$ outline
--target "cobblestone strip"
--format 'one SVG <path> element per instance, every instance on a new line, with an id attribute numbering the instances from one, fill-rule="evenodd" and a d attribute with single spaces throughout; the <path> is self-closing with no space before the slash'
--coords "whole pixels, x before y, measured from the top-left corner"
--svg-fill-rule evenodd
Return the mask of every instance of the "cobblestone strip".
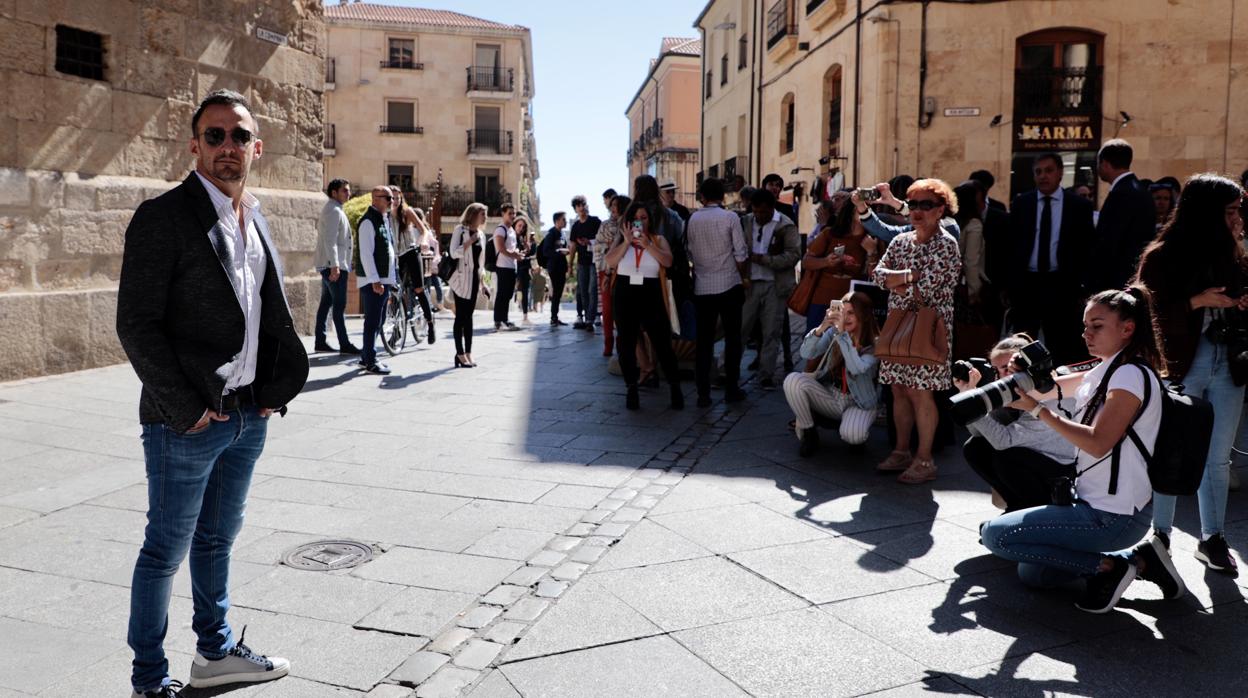
<path id="1" fill-rule="evenodd" d="M 730 410 L 720 403 L 703 415 L 697 422 L 636 471 L 632 478 L 609 494 L 563 534 L 553 537 L 541 552 L 477 601 L 476 605 L 456 618 L 456 625 L 443 631 L 422 651 L 415 654 L 389 676 L 390 683 L 377 686 L 378 695 L 409 695 L 412 686 L 418 698 L 451 698 L 462 694 L 482 679 L 511 645 L 515 644 L 555 601 L 659 502 L 729 430 L 744 414 L 738 410 Z"/>

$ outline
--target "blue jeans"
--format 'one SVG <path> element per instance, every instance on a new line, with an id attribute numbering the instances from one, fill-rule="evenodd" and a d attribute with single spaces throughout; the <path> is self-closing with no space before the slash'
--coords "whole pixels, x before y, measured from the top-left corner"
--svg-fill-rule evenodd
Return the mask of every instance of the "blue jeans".
<path id="1" fill-rule="evenodd" d="M 1152 509 L 1148 506 L 1132 515 L 1116 514 L 1098 510 L 1082 500 L 1071 506 L 1042 506 L 1004 514 L 986 523 L 980 538 L 987 549 L 999 557 L 1019 563 L 1018 572 L 1020 579 L 1029 586 L 1052 587 L 1081 576 L 1090 576 L 1098 570 L 1101 560 L 1106 557 L 1134 558 L 1131 548 L 1140 542 L 1149 530 Z"/>
<path id="2" fill-rule="evenodd" d="M 1204 474 L 1197 493 L 1202 533 L 1205 538 L 1223 532 L 1228 494 L 1231 449 L 1237 436 L 1244 397 L 1244 386 L 1234 386 L 1230 371 L 1226 346 L 1212 343 L 1202 335 L 1190 368 L 1183 378 L 1184 393 L 1203 398 L 1213 404 L 1214 422 Z M 1167 535 L 1172 530 L 1177 497 L 1154 493 L 1154 529 Z"/>
<path id="3" fill-rule="evenodd" d="M 444 291 L 443 291 L 441 278 L 435 273 L 431 275 L 427 275 L 425 281 L 427 286 L 433 288 L 436 296 L 438 306 L 442 305 L 444 301 Z"/>
<path id="4" fill-rule="evenodd" d="M 591 324 L 597 319 L 598 311 L 597 269 L 591 264 L 577 264 L 577 284 L 578 312 L 584 312 L 584 321 Z"/>
<path id="5" fill-rule="evenodd" d="M 351 346 L 345 325 L 345 309 L 348 279 L 348 274 L 345 270 L 340 272 L 338 281 L 329 281 L 330 269 L 324 269 L 320 271 L 322 279 L 322 292 L 316 315 L 315 334 L 315 340 L 318 344 L 326 342 L 327 328 L 327 321 L 331 309 L 340 349 Z"/>
<path id="6" fill-rule="evenodd" d="M 364 318 L 363 336 L 361 348 L 361 363 L 367 367 L 376 363 L 376 351 L 375 342 L 382 323 L 386 301 L 390 287 L 383 284 L 381 294 L 375 293 L 370 284 L 359 289 Z"/>
<path id="7" fill-rule="evenodd" d="M 226 618 L 229 608 L 228 581 L 231 547 L 242 526 L 244 506 L 255 463 L 264 448 L 268 418 L 261 418 L 254 407 L 229 412 L 230 421 L 212 422 L 200 433 L 180 434 L 162 424 L 144 424 L 142 430 L 149 499 L 145 538 L 133 573 L 128 643 L 134 652 L 132 685 L 140 694 L 168 683 L 168 664 L 163 647 L 167 629 L 172 580 L 189 551 L 193 604 L 193 629 L 198 638 L 197 651 L 207 659 L 220 659 L 236 643 Z"/>

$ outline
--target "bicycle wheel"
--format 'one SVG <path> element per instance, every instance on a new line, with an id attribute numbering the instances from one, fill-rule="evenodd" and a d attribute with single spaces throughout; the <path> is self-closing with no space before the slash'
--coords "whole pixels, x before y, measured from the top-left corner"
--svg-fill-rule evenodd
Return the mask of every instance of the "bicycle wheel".
<path id="1" fill-rule="evenodd" d="M 427 334 L 427 322 L 420 307 L 415 307 L 413 310 L 413 318 L 410 324 L 409 328 L 413 342 L 418 345 L 423 342 Z"/>
<path id="2" fill-rule="evenodd" d="M 389 355 L 394 356 L 401 352 L 405 345 L 407 325 L 402 299 L 399 290 L 393 288 L 387 295 L 380 331 L 382 342 Z"/>

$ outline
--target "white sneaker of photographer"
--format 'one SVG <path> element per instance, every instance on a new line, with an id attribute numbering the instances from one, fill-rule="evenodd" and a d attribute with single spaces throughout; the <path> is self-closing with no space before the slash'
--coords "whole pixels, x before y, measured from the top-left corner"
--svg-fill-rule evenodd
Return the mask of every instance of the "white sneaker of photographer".
<path id="1" fill-rule="evenodd" d="M 206 688 L 235 683 L 255 683 L 275 680 L 289 674 L 289 660 L 276 657 L 269 658 L 255 653 L 243 643 L 245 626 L 237 644 L 223 658 L 216 660 L 209 660 L 197 653 L 193 661 L 188 686 L 198 688 Z"/>

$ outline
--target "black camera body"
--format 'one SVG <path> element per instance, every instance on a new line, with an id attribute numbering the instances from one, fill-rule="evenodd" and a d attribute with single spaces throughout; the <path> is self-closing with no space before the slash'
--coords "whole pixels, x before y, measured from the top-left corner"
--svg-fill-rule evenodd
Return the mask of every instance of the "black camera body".
<path id="1" fill-rule="evenodd" d="M 955 361 L 951 368 L 951 374 L 954 379 L 961 382 L 968 382 L 970 378 L 970 372 L 972 368 L 978 371 L 981 377 L 975 387 L 983 387 L 994 380 L 996 374 L 995 369 L 989 360 L 978 357 L 973 357 L 966 360 Z"/>
<path id="2" fill-rule="evenodd" d="M 1017 372 L 1005 378 L 989 382 L 972 390 L 951 397 L 951 414 L 958 424 L 965 425 L 982 417 L 992 411 L 1003 407 L 1023 394 L 1034 391 L 1045 393 L 1055 388 L 1053 357 L 1041 342 L 1035 341 L 1022 348 L 1012 361 Z"/>

